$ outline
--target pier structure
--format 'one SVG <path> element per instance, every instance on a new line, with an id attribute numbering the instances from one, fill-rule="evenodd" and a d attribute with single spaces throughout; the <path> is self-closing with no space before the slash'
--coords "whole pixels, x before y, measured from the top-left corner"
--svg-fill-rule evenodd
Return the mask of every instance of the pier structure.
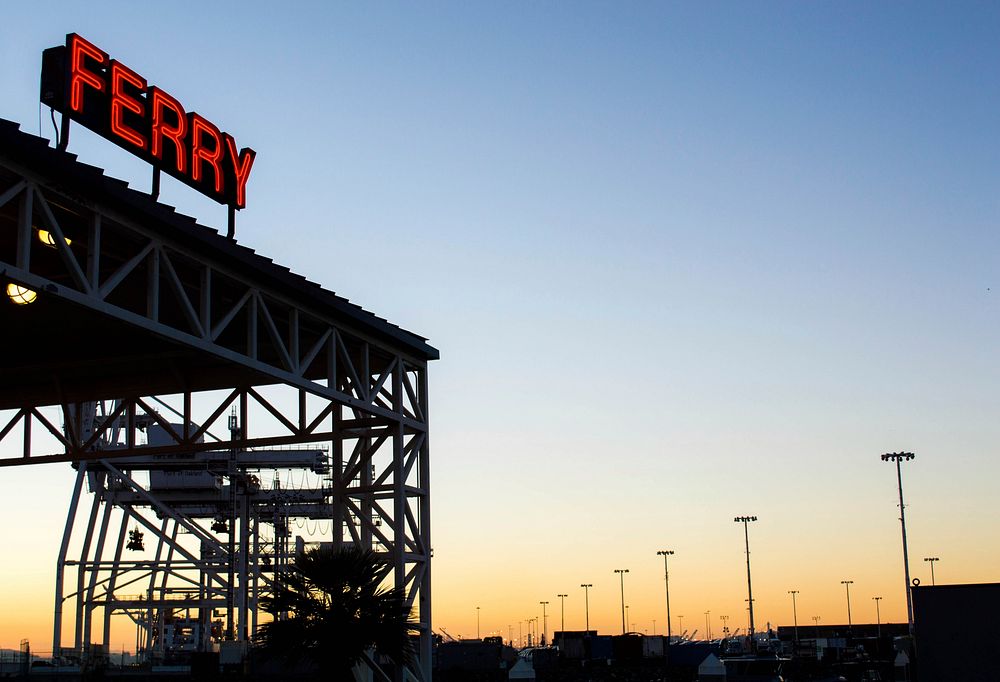
<path id="1" fill-rule="evenodd" d="M 0 119 L 0 330 L 0 467 L 65 462 L 77 469 L 59 560 L 54 644 L 84 658 L 93 647 L 108 648 L 108 621 L 117 614 L 133 618 L 149 652 L 166 643 L 168 616 L 186 638 L 245 644 L 257 622 L 257 600 L 277 583 L 295 551 L 289 533 L 293 523 L 327 524 L 326 542 L 371 548 L 391 569 L 390 583 L 403 590 L 420 630 L 419 656 L 407 676 L 429 680 L 431 664 L 430 521 L 428 364 L 439 354 L 425 339 L 398 327 L 91 167 Z M 330 253 L 331 270 L 341 258 L 366 258 L 378 277 L 379 254 Z M 314 478 L 291 495 L 285 481 L 308 475 Z M 317 197 L 288 196 L 289 201 L 323 201 Z"/>

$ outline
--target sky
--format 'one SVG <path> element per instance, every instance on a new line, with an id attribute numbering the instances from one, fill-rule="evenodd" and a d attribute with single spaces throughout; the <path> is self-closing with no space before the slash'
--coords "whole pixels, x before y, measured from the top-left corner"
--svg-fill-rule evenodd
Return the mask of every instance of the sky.
<path id="1" fill-rule="evenodd" d="M 852 580 L 853 622 L 874 622 L 874 596 L 882 596 L 882 620 L 906 620 L 895 471 L 879 454 L 906 450 L 918 455 L 903 471 L 912 573 L 926 582 L 932 555 L 939 583 L 1000 581 L 1000 512 L 996 504 L 1000 314 L 1000 140 L 999 7 L 991 3 L 732 2 L 680 3 L 180 3 L 155 7 L 132 2 L 13 4 L 0 27 L 0 116 L 51 140 L 53 127 L 37 101 L 41 51 L 78 32 L 257 151 L 245 209 L 237 218 L 238 241 L 430 341 L 442 354 L 431 366 L 434 627 L 460 638 L 483 634 L 517 635 L 548 601 L 548 632 L 561 626 L 557 594 L 565 594 L 566 628 L 583 629 L 583 583 L 590 583 L 590 627 L 613 633 L 621 629 L 621 568 L 631 630 L 665 631 L 662 549 L 671 549 L 670 591 L 673 631 L 722 627 L 745 627 L 746 569 L 741 514 L 758 516 L 750 531 L 756 624 L 792 624 L 790 590 L 798 590 L 798 622 L 846 623 L 845 580 Z M 52 575 L 73 476 L 66 464 L 3 469 L 0 581 L 0 647 L 28 638 L 41 650 L 51 643 Z M 144 190 L 149 166 L 76 125 L 69 151 Z M 161 200 L 217 229 L 225 230 L 225 209 L 165 177 Z"/>

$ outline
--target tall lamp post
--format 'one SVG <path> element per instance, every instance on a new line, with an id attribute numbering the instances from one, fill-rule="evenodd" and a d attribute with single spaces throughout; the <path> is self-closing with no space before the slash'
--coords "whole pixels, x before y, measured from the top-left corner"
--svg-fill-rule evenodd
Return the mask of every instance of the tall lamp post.
<path id="1" fill-rule="evenodd" d="M 589 635 L 589 588 L 594 586 L 591 584 L 582 584 L 580 585 L 585 591 L 585 637 Z"/>
<path id="2" fill-rule="evenodd" d="M 799 641 L 799 637 L 797 627 L 797 617 L 796 600 L 796 596 L 799 592 L 799 590 L 791 590 L 787 592 L 792 596 L 793 606 L 793 612 L 794 632 L 796 645 Z"/>
<path id="3" fill-rule="evenodd" d="M 710 613 L 710 610 L 705 612 L 706 622 L 706 635 L 707 641 L 711 641 Z"/>
<path id="4" fill-rule="evenodd" d="M 734 518 L 734 522 L 744 524 L 747 565 L 748 589 L 749 617 L 749 633 L 751 650 L 755 650 L 754 637 L 755 630 L 754 623 L 754 618 L 752 589 L 748 532 L 748 523 L 757 521 L 757 516 L 739 516 Z"/>
<path id="5" fill-rule="evenodd" d="M 657 555 L 663 556 L 664 562 L 665 587 L 666 591 L 666 610 L 668 627 L 667 640 L 668 645 L 671 640 L 672 631 L 671 626 L 669 590 L 668 556 L 674 555 L 674 551 L 670 550 L 658 550 Z"/>
<path id="6" fill-rule="evenodd" d="M 903 553 L 904 569 L 905 591 L 907 603 L 908 628 L 909 634 L 913 636 L 913 618 L 912 597 L 910 589 L 910 580 L 905 523 L 905 510 L 901 479 L 901 462 L 915 459 L 914 453 L 905 452 L 881 454 L 882 461 L 892 461 L 896 463 L 897 474 Z"/>
<path id="7" fill-rule="evenodd" d="M 723 621 L 722 634 L 723 638 L 728 636 L 728 624 L 727 622 L 730 616 L 726 615 L 721 615 L 719 619 Z"/>
<path id="8" fill-rule="evenodd" d="M 549 603 L 548 601 L 540 601 L 539 604 L 543 606 L 543 619 L 542 623 L 543 627 L 540 643 L 543 642 L 547 642 L 547 619 L 546 608 Z"/>
<path id="9" fill-rule="evenodd" d="M 615 573 L 620 575 L 621 590 L 622 622 L 622 635 L 626 634 L 626 620 L 625 613 L 624 590 L 624 574 L 628 573 L 630 569 L 614 569 Z"/>
<path id="10" fill-rule="evenodd" d="M 478 606 L 476 607 L 477 623 L 477 639 L 480 639 L 480 607 Z"/>
<path id="11" fill-rule="evenodd" d="M 877 636 L 879 640 L 881 639 L 880 618 L 880 614 L 879 603 L 882 598 L 881 596 L 876 596 L 872 598 L 875 601 L 877 617 Z"/>
<path id="12" fill-rule="evenodd" d="M 932 586 L 935 585 L 934 564 L 935 562 L 939 561 L 939 557 L 927 557 L 923 560 L 930 563 L 931 572 L 932 580 Z"/>
<path id="13" fill-rule="evenodd" d="M 683 637 L 684 631 L 682 626 L 683 624 L 683 615 L 679 615 L 678 617 L 679 621 L 679 626 L 680 636 Z"/>
<path id="14" fill-rule="evenodd" d="M 813 616 L 812 618 L 814 621 L 815 626 L 814 639 L 817 639 L 819 636 L 819 623 L 821 619 L 820 616 Z"/>
<path id="15" fill-rule="evenodd" d="M 851 615 L 850 600 L 850 585 L 853 584 L 853 580 L 842 580 L 841 584 L 845 585 L 846 589 L 847 601 L 847 609 L 848 621 L 849 629 L 852 625 Z"/>
<path id="16" fill-rule="evenodd" d="M 561 632 L 563 633 L 563 637 L 565 637 L 565 598 L 569 595 L 565 594 L 558 594 L 557 596 L 561 601 Z"/>

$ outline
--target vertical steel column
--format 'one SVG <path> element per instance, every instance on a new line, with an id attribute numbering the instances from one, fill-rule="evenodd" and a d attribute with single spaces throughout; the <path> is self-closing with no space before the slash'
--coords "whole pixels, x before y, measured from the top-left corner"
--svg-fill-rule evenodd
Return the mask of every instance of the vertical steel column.
<path id="1" fill-rule="evenodd" d="M 166 534 L 169 518 L 164 518 L 161 526 L 161 530 L 157 538 L 157 546 L 152 564 L 150 570 L 150 576 L 148 586 L 146 593 L 147 597 L 147 613 L 145 625 L 146 635 L 145 633 L 147 659 L 151 660 L 151 654 L 150 645 L 153 640 L 153 631 L 154 615 L 152 601 L 159 564 L 165 542 L 164 539 Z"/>
<path id="2" fill-rule="evenodd" d="M 79 655 L 83 655 L 83 606 L 85 582 L 85 568 L 89 554 L 91 542 L 94 536 L 94 529 L 100 508 L 103 485 L 106 475 L 102 472 L 88 472 L 88 477 L 93 481 L 93 485 L 96 490 L 92 490 L 94 497 L 86 531 L 83 536 L 83 544 L 80 555 L 80 559 L 77 565 L 77 581 L 74 629 L 74 648 Z"/>
<path id="3" fill-rule="evenodd" d="M 431 562 L 432 553 L 431 532 L 430 467 L 429 400 L 426 364 L 417 369 L 418 392 L 419 402 L 425 430 L 419 453 L 419 488 L 421 492 L 418 521 L 423 553 L 423 570 L 420 589 L 419 617 L 420 621 L 419 663 L 424 680 L 431 680 L 433 654 L 432 633 Z"/>
<path id="4" fill-rule="evenodd" d="M 110 633 L 111 617 L 114 609 L 112 605 L 120 564 L 122 552 L 124 548 L 127 528 L 131 510 L 124 506 L 121 525 L 110 574 L 105 591 L 106 596 L 103 616 L 104 618 L 102 638 L 102 645 L 110 649 Z"/>
<path id="5" fill-rule="evenodd" d="M 57 559 L 53 632 L 53 657 L 59 657 L 61 653 L 62 618 L 63 610 L 64 573 L 68 548 L 77 511 L 84 478 L 86 474 L 86 462 L 80 462 L 78 468 L 59 552 Z"/>
<path id="6" fill-rule="evenodd" d="M 113 506 L 109 499 L 104 499 L 104 510 L 98 535 L 98 539 L 94 554 L 93 566 L 89 568 L 90 574 L 90 579 L 84 600 L 84 623 L 83 642 L 85 649 L 89 649 L 91 642 L 92 619 L 95 606 L 94 601 L 94 595 L 100 570 L 100 563 L 103 555 L 108 526 Z M 89 655 L 89 651 L 85 651 L 85 657 Z"/>

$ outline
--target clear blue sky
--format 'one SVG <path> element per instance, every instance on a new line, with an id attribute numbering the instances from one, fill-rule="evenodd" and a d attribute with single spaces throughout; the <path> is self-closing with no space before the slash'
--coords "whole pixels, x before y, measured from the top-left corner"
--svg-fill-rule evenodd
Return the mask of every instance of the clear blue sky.
<path id="1" fill-rule="evenodd" d="M 428 337 L 443 353 L 432 372 L 436 624 L 471 635 L 478 603 L 497 629 L 535 614 L 533 605 L 588 580 L 597 584 L 593 617 L 606 630 L 615 624 L 612 568 L 629 565 L 636 592 L 633 614 L 649 623 L 659 605 L 657 548 L 676 549 L 678 604 L 740 615 L 742 550 L 734 514 L 759 515 L 760 609 L 768 620 L 787 621 L 785 591 L 797 585 L 826 623 L 839 620 L 840 579 L 854 576 L 860 591 L 884 591 L 890 618 L 902 617 L 894 478 L 877 454 L 906 448 L 919 454 L 908 470 L 914 556 L 935 553 L 948 580 L 998 580 L 1000 520 L 996 505 L 1000 315 L 1000 134 L 1000 6 L 990 3 L 452 3 L 353 5 L 326 3 L 172 3 L 156 9 L 133 2 L 7 6 L 0 34 L 0 115 L 37 134 L 40 51 L 77 31 L 259 152 L 238 224 L 239 241 L 402 326 Z M 148 168 L 76 126 L 69 147 L 84 160 L 146 188 Z M 172 183 L 162 197 L 209 226 L 224 228 L 225 210 Z M 55 535 L 38 552 L 45 567 L 57 551 Z M 4 478 L 27 481 L 36 473 L 2 471 Z M 62 491 L 55 497 L 54 528 L 65 504 Z M 1 619 L 0 640 L 18 638 Z"/>

